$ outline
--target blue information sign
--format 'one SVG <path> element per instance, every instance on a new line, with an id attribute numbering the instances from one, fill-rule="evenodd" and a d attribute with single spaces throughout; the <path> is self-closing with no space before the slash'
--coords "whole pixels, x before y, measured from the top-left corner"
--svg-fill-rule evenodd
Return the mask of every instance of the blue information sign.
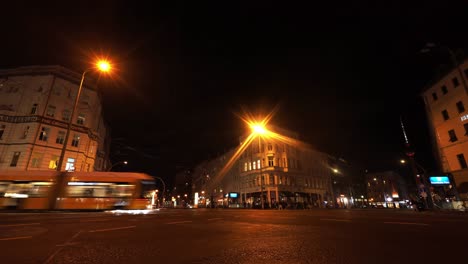
<path id="1" fill-rule="evenodd" d="M 446 176 L 431 176 L 430 179 L 430 183 L 435 185 L 439 184 L 437 185 L 446 184 L 450 184 L 450 181 L 448 177 Z"/>

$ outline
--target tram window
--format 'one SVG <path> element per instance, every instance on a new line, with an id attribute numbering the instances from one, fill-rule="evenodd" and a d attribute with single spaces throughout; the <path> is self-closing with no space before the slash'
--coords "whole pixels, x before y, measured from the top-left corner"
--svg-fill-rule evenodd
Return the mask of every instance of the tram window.
<path id="1" fill-rule="evenodd" d="M 124 185 L 120 184 L 114 186 L 113 195 L 113 196 L 118 197 L 131 197 L 134 191 L 135 186 L 133 185 Z"/>
<path id="2" fill-rule="evenodd" d="M 18 198 L 39 197 L 43 197 L 47 196 L 48 193 L 52 184 L 53 183 L 45 182 L 23 182 L 19 183 L 14 183 L 9 185 L 5 192 L 4 196 L 14 197 Z"/>

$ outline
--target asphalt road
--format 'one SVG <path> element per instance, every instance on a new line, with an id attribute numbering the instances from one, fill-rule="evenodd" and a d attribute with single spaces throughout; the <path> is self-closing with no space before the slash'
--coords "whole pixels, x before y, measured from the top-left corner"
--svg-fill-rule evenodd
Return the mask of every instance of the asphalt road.
<path id="1" fill-rule="evenodd" d="M 375 210 L 280 210 L 165 209 L 147 214 L 115 214 L 103 212 L 89 213 L 0 213 L 0 263 L 163 263 L 217 263 L 393 263 L 450 263 L 466 263 L 468 259 L 468 215 L 456 214 L 437 214 L 426 212 Z"/>

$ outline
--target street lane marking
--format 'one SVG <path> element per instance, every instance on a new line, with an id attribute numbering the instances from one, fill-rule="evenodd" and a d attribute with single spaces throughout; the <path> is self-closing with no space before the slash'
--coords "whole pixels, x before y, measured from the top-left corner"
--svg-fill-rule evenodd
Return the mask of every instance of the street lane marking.
<path id="1" fill-rule="evenodd" d="M 137 227 L 135 226 L 127 226 L 125 227 L 120 227 L 114 228 L 104 229 L 92 230 L 88 232 L 99 232 L 110 231 L 117 230 L 128 229 Z"/>
<path id="2" fill-rule="evenodd" d="M 176 222 L 170 222 L 165 224 L 173 224 L 186 223 L 190 223 L 193 221 L 180 221 Z"/>
<path id="3" fill-rule="evenodd" d="M 29 239 L 33 237 L 31 236 L 26 236 L 22 237 L 18 237 L 4 238 L 0 238 L 0 241 L 12 240 L 25 239 Z"/>
<path id="4" fill-rule="evenodd" d="M 50 255 L 44 263 L 45 264 L 50 263 L 53 258 L 64 248 L 65 248 L 65 246 L 61 246 Z M 73 240 L 78 237 L 80 233 L 82 233 L 81 229 L 80 231 L 79 231 L 63 244 L 64 245 L 68 245 L 72 243 L 72 239 Z"/>
<path id="5" fill-rule="evenodd" d="M 209 220 L 207 221 L 216 220 L 221 220 L 224 218 L 211 218 L 206 220 Z"/>
<path id="6" fill-rule="evenodd" d="M 345 222 L 349 222 L 352 220 L 344 219 L 335 219 L 323 218 L 325 219 L 321 219 L 319 220 L 326 221 L 334 221 Z"/>
<path id="7" fill-rule="evenodd" d="M 8 227 L 23 226 L 38 225 L 41 223 L 29 223 L 27 224 L 18 224 L 4 225 L 0 225 L 0 227 Z"/>
<path id="8" fill-rule="evenodd" d="M 109 221 L 109 219 L 83 219 L 85 220 L 80 220 L 80 222 L 96 222 L 105 221 Z"/>
<path id="9" fill-rule="evenodd" d="M 429 224 L 422 223 L 406 222 L 384 222 L 384 224 L 392 224 L 407 225 L 416 225 L 425 226 L 429 226 Z"/>

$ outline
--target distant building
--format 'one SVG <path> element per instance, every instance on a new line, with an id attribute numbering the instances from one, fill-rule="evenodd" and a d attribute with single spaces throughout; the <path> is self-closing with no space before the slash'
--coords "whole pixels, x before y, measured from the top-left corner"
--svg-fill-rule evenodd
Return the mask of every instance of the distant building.
<path id="1" fill-rule="evenodd" d="M 400 208 L 400 206 L 405 206 L 409 198 L 408 196 L 408 192 L 405 181 L 403 179 L 400 175 L 393 171 L 382 171 L 384 172 L 367 173 L 366 176 L 367 196 L 369 205 L 377 207 Z"/>
<path id="2" fill-rule="evenodd" d="M 258 208 L 265 208 L 287 206 L 296 208 L 311 207 L 322 207 L 334 201 L 331 178 L 333 173 L 328 161 L 329 155 L 310 149 L 303 148 L 293 144 L 271 139 L 259 139 L 255 138 L 251 143 L 232 163 L 228 163 L 233 156 L 238 154 L 236 148 L 212 160 L 205 161 L 197 166 L 193 172 L 193 183 L 194 193 L 198 193 L 202 205 L 209 206 L 209 204 L 219 206 L 242 206 Z M 277 128 L 270 128 L 280 134 L 297 140 L 297 134 L 289 131 Z M 220 173 L 229 164 L 230 169 Z M 241 145 L 247 137 L 242 137 L 240 141 Z"/>
<path id="3" fill-rule="evenodd" d="M 468 153 L 468 90 L 467 82 L 468 72 L 468 60 L 464 62 L 427 87 L 422 94 L 425 104 L 426 111 L 429 122 L 431 135 L 433 140 L 434 151 L 441 173 L 453 175 L 461 199 L 468 199 L 468 167 L 467 163 Z"/>
<path id="4" fill-rule="evenodd" d="M 68 125 L 81 78 L 80 74 L 59 66 L 31 66 L 5 70 L 0 70 L 0 170 L 56 170 L 57 163 L 63 146 Z M 104 171 L 109 165 L 110 132 L 103 119 L 101 99 L 95 83 L 89 77 L 83 87 L 76 113 L 72 121 L 72 126 L 63 164 L 62 170 L 75 171 Z"/>

